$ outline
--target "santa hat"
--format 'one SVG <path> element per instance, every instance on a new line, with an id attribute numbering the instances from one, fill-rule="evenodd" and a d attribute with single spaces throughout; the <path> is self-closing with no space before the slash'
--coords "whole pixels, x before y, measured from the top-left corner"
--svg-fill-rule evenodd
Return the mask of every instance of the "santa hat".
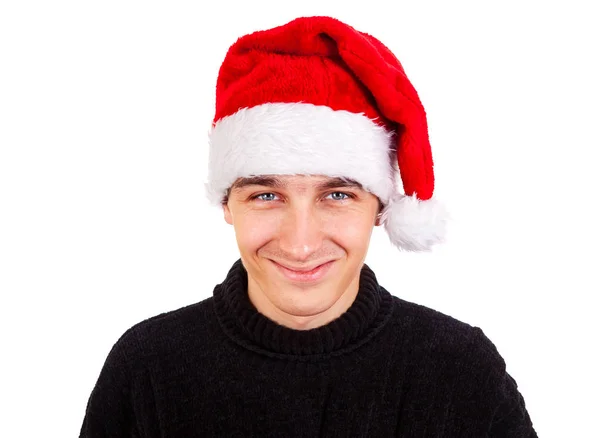
<path id="1" fill-rule="evenodd" d="M 434 182 L 433 164 L 425 111 L 415 90 L 395 55 L 377 39 L 331 17 L 302 17 L 273 29 L 255 32 L 240 38 L 231 46 L 220 68 L 216 90 L 216 112 L 209 134 L 209 164 L 206 194 L 211 204 L 221 205 L 229 188 L 238 178 L 256 175 L 286 175 L 301 174 L 351 178 L 378 197 L 384 206 L 380 219 L 394 245 L 403 250 L 424 251 L 443 241 L 447 216 L 444 207 L 433 198 Z M 398 193 L 398 171 L 401 177 L 404 193 Z"/>

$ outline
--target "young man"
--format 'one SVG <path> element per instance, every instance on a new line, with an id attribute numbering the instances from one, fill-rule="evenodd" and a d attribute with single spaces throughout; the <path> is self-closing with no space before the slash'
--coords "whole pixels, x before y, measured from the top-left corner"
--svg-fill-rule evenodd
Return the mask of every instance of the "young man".
<path id="1" fill-rule="evenodd" d="M 220 70 L 217 85 L 216 113 L 210 135 L 209 177 L 206 187 L 210 202 L 223 208 L 226 223 L 233 225 L 241 258 L 234 263 L 223 282 L 214 288 L 213 296 L 196 304 L 151 318 L 130 328 L 112 348 L 88 402 L 81 437 L 319 437 L 537 437 L 515 380 L 507 373 L 504 360 L 482 330 L 431 309 L 399 299 L 378 283 L 375 273 L 364 263 L 373 227 L 383 224 L 394 246 L 408 251 L 424 251 L 443 240 L 445 211 L 433 198 L 433 167 L 425 114 L 419 98 L 395 56 L 378 40 L 330 17 L 300 18 L 282 26 L 244 36 L 231 46 Z M 401 176 L 404 194 L 397 188 Z"/>

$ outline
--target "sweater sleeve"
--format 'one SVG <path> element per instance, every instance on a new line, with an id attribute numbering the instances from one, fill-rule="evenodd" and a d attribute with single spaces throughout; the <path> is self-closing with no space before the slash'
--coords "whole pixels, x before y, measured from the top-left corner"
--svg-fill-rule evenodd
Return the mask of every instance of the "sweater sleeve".
<path id="1" fill-rule="evenodd" d="M 491 377 L 488 381 L 494 386 L 490 389 L 494 395 L 495 405 L 494 414 L 489 429 L 489 438 L 537 438 L 537 434 L 534 428 L 526 407 L 524 399 L 518 388 L 517 382 L 506 370 L 505 362 L 492 342 L 480 328 L 476 327 L 478 337 L 491 365 Z"/>
<path id="2" fill-rule="evenodd" d="M 512 437 L 537 438 L 537 435 L 533 427 L 532 422 L 526 408 L 524 399 L 518 390 L 517 384 L 513 377 L 509 374 L 505 372 L 503 381 L 500 387 L 500 393 L 502 397 L 499 403 L 492 422 L 490 430 L 490 437 Z"/>
<path id="3" fill-rule="evenodd" d="M 137 438 L 141 435 L 137 432 L 132 400 L 132 386 L 131 375 L 128 368 L 128 359 L 127 352 L 135 345 L 134 334 L 130 328 L 114 345 L 106 359 L 96 383 L 88 400 L 80 433 L 80 438 Z"/>

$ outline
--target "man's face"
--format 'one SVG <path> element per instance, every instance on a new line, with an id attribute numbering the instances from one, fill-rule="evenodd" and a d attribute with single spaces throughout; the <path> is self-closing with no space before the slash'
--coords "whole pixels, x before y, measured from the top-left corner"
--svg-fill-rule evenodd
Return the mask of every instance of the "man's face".
<path id="1" fill-rule="evenodd" d="M 248 292 L 251 300 L 260 311 L 279 323 L 296 328 L 310 328 L 326 323 L 343 313 L 354 299 L 358 290 L 360 271 L 366 256 L 373 228 L 380 205 L 377 197 L 358 186 L 353 186 L 351 180 L 341 180 L 324 176 L 300 175 L 268 175 L 260 177 L 238 179 L 231 189 L 227 202 L 223 205 L 225 221 L 234 226 L 238 246 L 243 264 L 248 272 Z M 311 268 L 333 260 L 323 276 L 315 280 L 303 281 L 285 275 L 286 270 L 278 265 L 301 269 Z"/>

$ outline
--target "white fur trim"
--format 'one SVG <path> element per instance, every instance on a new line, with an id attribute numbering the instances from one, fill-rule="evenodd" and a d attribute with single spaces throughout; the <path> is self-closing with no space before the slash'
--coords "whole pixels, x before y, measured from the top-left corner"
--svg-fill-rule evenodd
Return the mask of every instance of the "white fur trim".
<path id="1" fill-rule="evenodd" d="M 444 242 L 446 227 L 449 218 L 448 212 L 442 204 L 433 198 L 425 201 L 419 200 L 415 195 L 407 196 L 400 194 L 395 194 L 392 200 L 384 209 L 381 215 L 381 223 L 384 223 L 390 240 L 398 249 L 409 251 L 429 251 L 433 245 Z"/>
<path id="2" fill-rule="evenodd" d="M 365 189 L 376 195 L 385 205 L 396 190 L 399 177 L 396 160 L 396 146 L 392 144 L 392 134 L 364 115 L 305 103 L 270 103 L 248 108 L 244 108 L 218 121 L 209 133 L 209 155 L 208 180 L 205 184 L 206 194 L 211 204 L 220 205 L 226 191 L 237 178 L 255 175 L 278 174 L 282 175 L 303 174 L 336 176 L 352 178 L 361 183 Z"/>

